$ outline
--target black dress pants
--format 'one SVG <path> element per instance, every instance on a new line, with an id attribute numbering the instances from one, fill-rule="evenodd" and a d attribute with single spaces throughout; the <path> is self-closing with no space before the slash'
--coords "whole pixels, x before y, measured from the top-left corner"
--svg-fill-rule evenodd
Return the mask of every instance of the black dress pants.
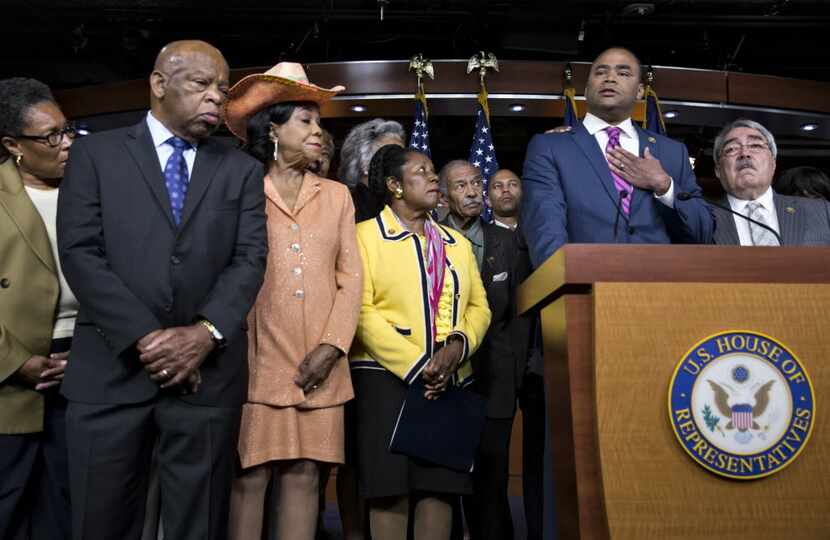
<path id="1" fill-rule="evenodd" d="M 514 535 L 513 526 L 508 497 L 509 452 L 513 418 L 497 419 L 487 418 L 477 452 L 473 476 L 474 495 L 463 497 L 464 512 L 471 538 L 475 540 L 512 540 Z"/>
<path id="2" fill-rule="evenodd" d="M 26 540 L 30 538 L 31 521 L 36 494 L 36 481 L 35 466 L 40 445 L 40 433 L 30 434 L 0 434 L 0 540 Z"/>
<path id="3" fill-rule="evenodd" d="M 37 467 L 39 480 L 38 495 L 32 527 L 32 540 L 69 540 L 71 536 L 71 516 L 70 493 L 68 473 L 68 454 L 66 438 L 66 424 L 65 420 L 67 401 L 60 393 L 60 386 L 55 386 L 44 391 L 45 404 L 44 417 L 44 424 Z M 53 339 L 50 353 L 67 352 L 71 347 L 71 338 Z"/>
<path id="4" fill-rule="evenodd" d="M 138 540 L 142 533 L 149 472 L 154 442 L 158 441 L 159 478 L 162 504 L 161 513 L 166 537 L 178 540 L 220 540 L 227 537 L 230 491 L 236 457 L 241 408 L 198 407 L 169 394 L 164 394 L 151 401 L 137 404 L 90 404 L 70 401 L 67 416 L 73 531 L 73 540 Z"/>
<path id="5" fill-rule="evenodd" d="M 541 375 L 526 373 L 519 394 L 519 403 L 522 410 L 523 427 L 522 456 L 523 472 L 522 476 L 523 488 L 523 498 L 527 528 L 527 540 L 543 540 L 545 504 L 544 479 L 544 467 L 546 431 L 546 407 L 544 381 Z M 547 509 L 552 512 L 552 504 Z"/>

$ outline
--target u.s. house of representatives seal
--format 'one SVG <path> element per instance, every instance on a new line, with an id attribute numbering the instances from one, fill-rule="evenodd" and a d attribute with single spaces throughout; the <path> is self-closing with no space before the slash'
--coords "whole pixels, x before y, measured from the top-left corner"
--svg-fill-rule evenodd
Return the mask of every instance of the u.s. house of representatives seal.
<path id="1" fill-rule="evenodd" d="M 808 442 L 815 420 L 815 401 L 810 378 L 798 358 L 782 343 L 769 336 L 754 331 L 727 331 L 706 338 L 692 347 L 679 362 L 671 381 L 668 398 L 669 414 L 676 437 L 687 453 L 701 466 L 717 474 L 736 479 L 755 479 L 774 474 L 793 462 Z"/>

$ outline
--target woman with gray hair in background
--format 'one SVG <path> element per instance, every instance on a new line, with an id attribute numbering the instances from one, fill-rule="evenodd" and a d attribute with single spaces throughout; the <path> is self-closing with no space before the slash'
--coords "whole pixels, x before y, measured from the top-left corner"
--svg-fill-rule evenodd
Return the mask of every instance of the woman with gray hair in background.
<path id="1" fill-rule="evenodd" d="M 378 149 L 386 145 L 395 144 L 405 148 L 406 134 L 401 124 L 395 121 L 378 118 L 357 125 L 350 131 L 342 145 L 337 178 L 350 188 L 355 210 L 355 222 L 373 218 L 377 215 L 377 209 L 382 202 L 377 201 L 375 195 L 368 189 L 368 175 L 370 162 Z M 368 515 L 364 504 L 359 495 L 356 475 L 352 463 L 347 443 L 346 464 L 338 467 L 337 478 L 337 498 L 344 540 L 362 540 L 366 538 L 365 527 Z M 345 419 L 346 439 L 349 439 L 350 426 L 354 408 L 347 402 L 345 410 Z"/>
<path id="2" fill-rule="evenodd" d="M 378 202 L 368 188 L 368 177 L 369 165 L 372 158 L 380 147 L 390 144 L 395 144 L 405 148 L 406 134 L 401 124 L 395 121 L 377 118 L 354 127 L 347 136 L 341 149 L 340 164 L 338 170 L 338 178 L 350 187 L 354 204 L 356 223 L 374 217 L 377 213 Z"/>

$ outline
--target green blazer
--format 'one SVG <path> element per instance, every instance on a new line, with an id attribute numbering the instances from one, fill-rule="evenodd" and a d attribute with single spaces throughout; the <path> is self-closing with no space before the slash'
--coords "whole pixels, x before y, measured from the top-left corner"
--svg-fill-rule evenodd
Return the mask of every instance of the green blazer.
<path id="1" fill-rule="evenodd" d="M 43 421 L 43 398 L 41 394 L 20 384 L 13 376 L 33 354 L 45 355 L 49 353 L 59 291 L 58 274 L 45 227 L 39 214 L 25 191 L 22 180 L 13 161 L 10 159 L 0 165 L 0 434 L 16 434 L 42 431 Z"/>

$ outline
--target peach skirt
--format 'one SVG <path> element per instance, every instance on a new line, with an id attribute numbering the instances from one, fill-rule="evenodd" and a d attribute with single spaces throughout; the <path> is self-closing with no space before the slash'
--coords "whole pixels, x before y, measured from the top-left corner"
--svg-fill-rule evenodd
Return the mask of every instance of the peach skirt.
<path id="1" fill-rule="evenodd" d="M 295 407 L 278 407 L 255 403 L 247 403 L 243 406 L 238 449 L 242 468 L 248 468 L 271 461 L 305 459 L 337 464 L 344 463 L 344 405 L 338 405 L 326 408 L 306 409 L 299 409 Z"/>

